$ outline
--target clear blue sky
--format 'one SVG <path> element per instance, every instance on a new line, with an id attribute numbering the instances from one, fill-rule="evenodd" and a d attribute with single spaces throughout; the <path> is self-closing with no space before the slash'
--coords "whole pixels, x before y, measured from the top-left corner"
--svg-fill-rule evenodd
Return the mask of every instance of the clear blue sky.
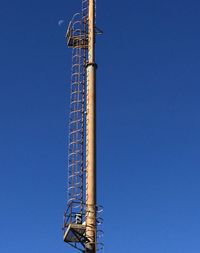
<path id="1" fill-rule="evenodd" d="M 141 0 L 109 1 L 97 0 L 98 26 L 104 31 L 104 35 L 98 38 L 97 50 L 98 76 L 98 147 L 99 203 L 104 205 L 105 253 L 200 253 L 200 247 L 200 108 L 200 2 L 196 0 Z M 66 200 L 67 150 L 66 144 L 67 134 L 67 119 L 71 56 L 71 52 L 65 45 L 65 26 L 58 27 L 58 21 L 63 18 L 68 22 L 73 14 L 80 9 L 80 0 L 41 1 L 2 0 L 0 7 L 0 118 L 0 253 L 62 253 L 75 251 L 62 242 L 62 218 Z"/>

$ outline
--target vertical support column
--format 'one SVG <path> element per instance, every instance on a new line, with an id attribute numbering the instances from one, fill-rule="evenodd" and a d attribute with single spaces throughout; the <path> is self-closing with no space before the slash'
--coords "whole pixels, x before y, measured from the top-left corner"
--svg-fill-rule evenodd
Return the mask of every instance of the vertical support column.
<path id="1" fill-rule="evenodd" d="M 87 197 L 86 202 L 86 237 L 87 239 L 85 253 L 96 253 L 96 75 L 95 52 L 95 0 L 89 0 L 89 6 L 88 23 L 89 27 L 88 42 L 88 53 L 87 76 L 87 142 L 86 146 L 87 154 L 87 164 L 86 168 L 87 172 L 87 179 L 86 185 L 87 183 L 86 194 Z"/>

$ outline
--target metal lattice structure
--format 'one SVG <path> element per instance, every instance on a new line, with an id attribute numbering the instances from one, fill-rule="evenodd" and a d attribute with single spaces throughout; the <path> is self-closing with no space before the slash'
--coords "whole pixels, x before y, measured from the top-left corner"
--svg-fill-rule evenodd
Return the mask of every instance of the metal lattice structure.
<path id="1" fill-rule="evenodd" d="M 82 207 L 84 195 L 84 155 L 85 121 L 85 79 L 86 81 L 85 72 L 85 65 L 86 49 L 79 44 L 84 40 L 83 38 L 82 23 L 80 19 L 80 14 L 75 14 L 72 20 L 68 29 L 68 43 L 72 48 L 72 69 L 71 80 L 70 103 L 69 128 L 68 155 L 68 203 L 75 202 L 78 204 L 75 207 L 80 214 L 82 211 Z"/>
<path id="2" fill-rule="evenodd" d="M 71 77 L 70 100 L 69 127 L 68 152 L 68 196 L 67 209 L 64 216 L 64 241 L 83 252 L 89 253 L 93 253 L 103 248 L 103 244 L 98 239 L 102 237 L 103 231 L 99 227 L 104 220 L 100 217 L 103 209 L 96 204 L 96 132 L 95 128 L 96 124 L 96 115 L 95 106 L 96 100 L 95 89 L 96 65 L 94 60 L 95 42 L 95 35 L 100 32 L 96 27 L 95 23 L 96 17 L 96 5 L 95 0 L 82 0 L 82 7 L 81 12 L 74 15 L 68 27 L 66 36 L 68 47 L 72 49 L 72 64 Z"/>

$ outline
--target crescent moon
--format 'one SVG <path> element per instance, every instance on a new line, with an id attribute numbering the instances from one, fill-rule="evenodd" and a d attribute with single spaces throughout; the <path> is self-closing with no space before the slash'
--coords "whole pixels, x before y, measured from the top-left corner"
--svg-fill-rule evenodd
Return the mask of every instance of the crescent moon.
<path id="1" fill-rule="evenodd" d="M 59 26 L 63 25 L 64 21 L 65 20 L 59 20 L 58 23 Z"/>

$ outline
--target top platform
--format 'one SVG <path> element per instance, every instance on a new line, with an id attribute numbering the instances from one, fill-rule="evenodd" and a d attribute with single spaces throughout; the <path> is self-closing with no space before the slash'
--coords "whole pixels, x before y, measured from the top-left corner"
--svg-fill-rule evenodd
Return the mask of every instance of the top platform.
<path id="1" fill-rule="evenodd" d="M 73 23 L 70 23 L 68 28 L 66 36 L 67 42 L 68 47 L 73 48 L 81 48 L 85 49 L 88 48 L 88 38 L 87 34 L 84 33 L 86 32 L 82 32 L 80 28 L 76 29 L 72 24 Z"/>

